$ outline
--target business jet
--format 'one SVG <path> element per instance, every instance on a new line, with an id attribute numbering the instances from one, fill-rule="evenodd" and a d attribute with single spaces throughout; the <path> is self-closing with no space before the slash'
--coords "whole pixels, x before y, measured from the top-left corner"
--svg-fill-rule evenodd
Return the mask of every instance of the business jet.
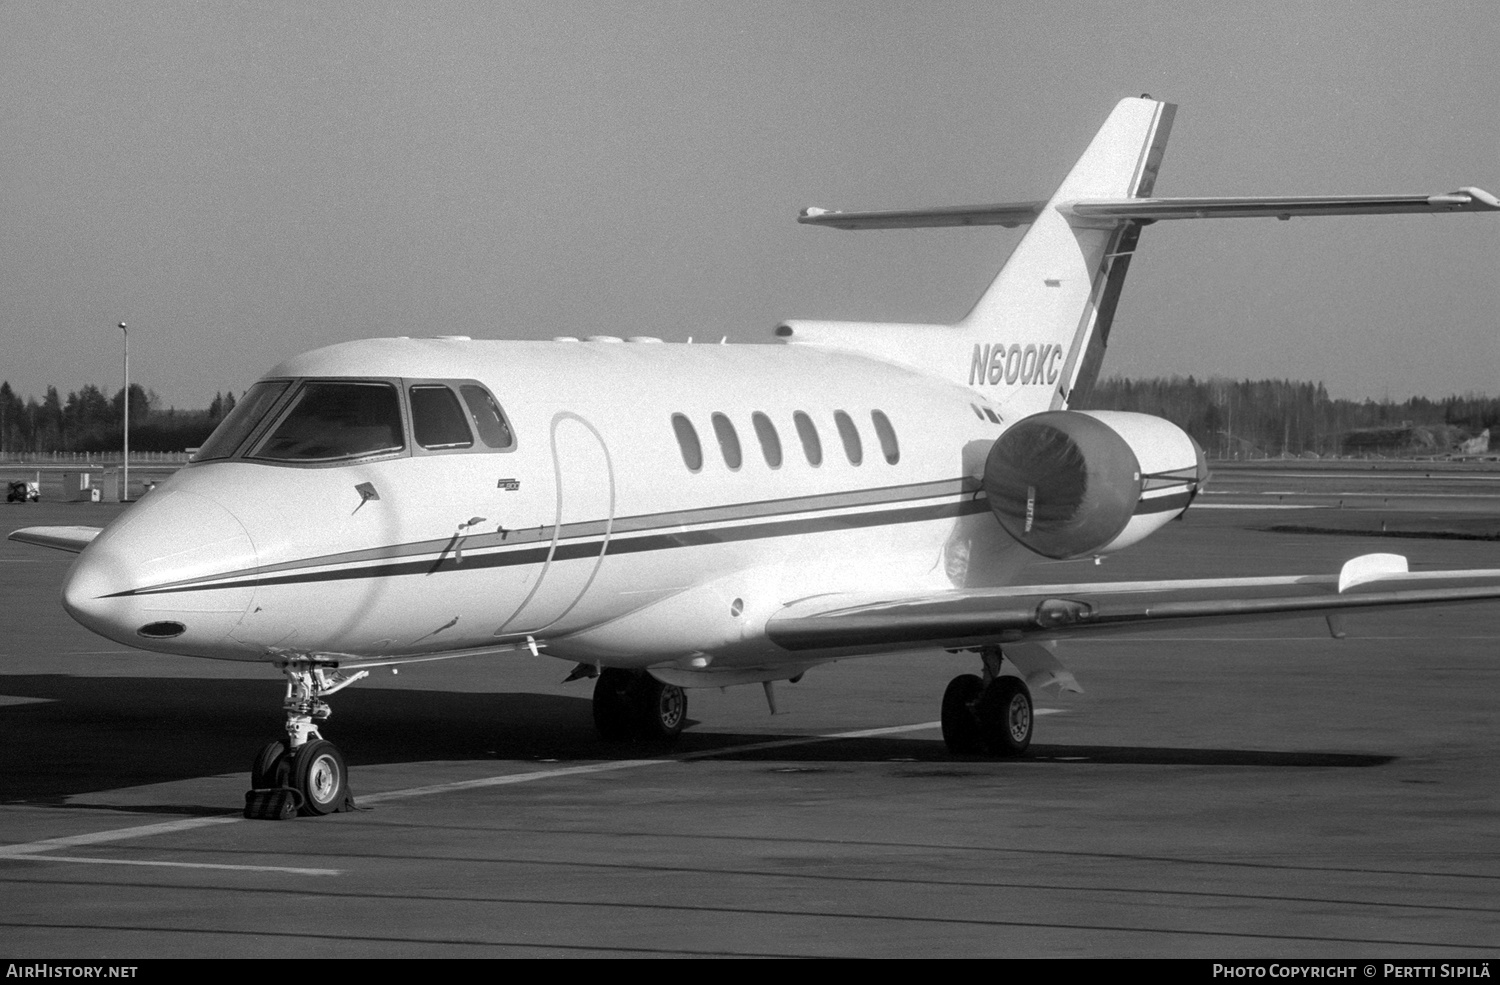
<path id="1" fill-rule="evenodd" d="M 104 528 L 33 527 L 10 534 L 16 541 L 80 552 L 62 587 L 65 609 L 86 628 L 125 645 L 183 656 L 272 663 L 286 677 L 285 732 L 254 757 L 252 788 L 294 790 L 304 814 L 325 814 L 352 806 L 345 757 L 320 731 L 332 695 L 378 667 L 445 658 L 540 652 L 576 665 L 571 678 L 594 677 L 593 719 L 603 737 L 673 739 L 685 725 L 687 689 L 788 681 L 836 659 L 926 646 L 974 653 L 976 672 L 954 678 L 941 699 L 942 738 L 955 754 L 1021 755 L 1033 738 L 1033 688 L 1077 689 L 1051 645 L 1062 638 L 1176 623 L 1323 614 L 1334 632 L 1347 611 L 1500 598 L 1500 571 L 1409 572 L 1403 557 L 1369 554 L 1328 575 L 1070 584 L 1018 584 L 1028 560 L 1101 557 L 1139 542 L 1190 507 L 1208 475 L 1202 450 L 1174 423 L 1142 414 L 1068 409 L 1096 377 L 1125 275 L 1145 225 L 1178 219 L 1500 211 L 1495 196 L 1475 188 L 1428 196 L 1152 198 L 1175 107 L 1144 96 L 1120 101 L 1054 195 L 1044 201 L 876 212 L 805 210 L 800 222 L 845 230 L 995 224 L 1030 228 L 971 312 L 955 325 L 786 321 L 773 330 L 777 345 L 675 344 L 601 336 L 535 341 L 482 341 L 460 336 L 355 340 L 288 358 L 256 383 L 187 465 Z"/>

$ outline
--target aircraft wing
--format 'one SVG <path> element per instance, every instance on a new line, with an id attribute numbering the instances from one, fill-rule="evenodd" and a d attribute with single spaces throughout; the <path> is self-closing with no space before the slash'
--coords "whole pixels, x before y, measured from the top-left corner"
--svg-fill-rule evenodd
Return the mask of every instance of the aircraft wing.
<path id="1" fill-rule="evenodd" d="M 101 532 L 102 528 L 85 526 L 43 526 L 25 528 L 14 531 L 7 536 L 10 540 L 77 553 L 81 552 Z"/>
<path id="2" fill-rule="evenodd" d="M 1349 611 L 1500 599 L 1500 569 L 1410 572 L 1403 556 L 1373 553 L 1349 561 L 1338 575 L 1319 575 L 1026 586 L 941 592 L 902 598 L 857 597 L 850 595 L 816 596 L 789 604 L 767 622 L 767 636 L 776 644 L 791 651 L 848 648 L 864 651 L 932 646 L 954 648 L 1112 632 L 1121 633 L 1190 622 L 1235 622 L 1300 615 L 1325 615 L 1335 636 L 1341 636 L 1338 618 Z"/>
<path id="3" fill-rule="evenodd" d="M 1055 207 L 1072 221 L 1081 223 L 1132 220 L 1151 222 L 1172 219 L 1205 218 L 1319 216 L 1500 211 L 1500 201 L 1492 194 L 1474 186 L 1432 195 L 1380 195 L 1086 199 L 1056 203 Z M 1031 223 L 1048 203 L 1041 201 L 876 211 L 842 211 L 813 208 L 804 209 L 798 219 L 799 223 L 849 230 L 994 225 L 1012 227 Z"/>

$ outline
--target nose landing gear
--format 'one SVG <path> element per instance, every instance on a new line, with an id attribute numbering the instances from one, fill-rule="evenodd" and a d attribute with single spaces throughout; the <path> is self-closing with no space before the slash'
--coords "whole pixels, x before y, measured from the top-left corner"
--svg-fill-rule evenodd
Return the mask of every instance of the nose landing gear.
<path id="1" fill-rule="evenodd" d="M 247 799 L 247 815 L 251 800 L 256 793 L 286 791 L 296 802 L 296 813 L 313 816 L 352 810 L 354 802 L 348 783 L 348 771 L 343 755 L 335 745 L 323 738 L 314 722 L 328 718 L 332 710 L 323 698 L 369 675 L 367 670 L 347 675 L 303 657 L 278 661 L 278 667 L 287 677 L 287 689 L 283 707 L 286 717 L 287 741 L 273 740 L 261 749 L 255 758 L 251 773 L 251 795 Z"/>

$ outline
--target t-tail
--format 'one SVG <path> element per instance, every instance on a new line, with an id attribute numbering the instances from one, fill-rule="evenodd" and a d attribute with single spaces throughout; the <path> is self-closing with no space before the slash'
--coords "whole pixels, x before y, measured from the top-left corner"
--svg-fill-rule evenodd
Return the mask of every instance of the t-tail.
<path id="1" fill-rule="evenodd" d="M 1151 195 L 1177 107 L 1141 97 L 1120 102 L 1077 163 L 1043 209 L 999 274 L 958 327 L 970 349 L 967 384 L 990 391 L 1008 417 L 1019 417 L 1045 410 L 1066 408 L 1071 400 L 1087 396 L 1097 377 L 1118 301 L 1142 224 L 1137 221 L 1088 224 L 1072 222 L 1057 206 L 1074 200 L 1137 198 Z"/>
<path id="2" fill-rule="evenodd" d="M 998 405 L 1007 422 L 1047 410 L 1060 410 L 1087 397 L 1098 375 L 1128 267 L 1144 225 L 1168 219 L 1500 211 L 1496 197 L 1475 187 L 1437 195 L 1151 198 L 1177 107 L 1145 96 L 1120 101 L 1055 193 L 1048 200 L 869 212 L 805 209 L 799 222 L 850 230 L 986 225 L 1031 226 L 972 310 L 956 325 L 885 324 L 798 320 L 783 322 L 775 332 L 783 341 L 835 347 L 894 362 L 970 387 Z"/>

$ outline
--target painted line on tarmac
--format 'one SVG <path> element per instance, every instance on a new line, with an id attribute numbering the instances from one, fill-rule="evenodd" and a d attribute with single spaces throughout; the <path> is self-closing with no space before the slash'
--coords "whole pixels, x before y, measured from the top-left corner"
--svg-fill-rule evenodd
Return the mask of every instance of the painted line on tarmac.
<path id="1" fill-rule="evenodd" d="M 335 869 L 261 865 L 248 865 L 217 863 L 181 862 L 153 860 L 114 859 L 92 857 L 58 856 L 48 854 L 35 859 L 56 862 L 104 865 L 116 865 L 244 871 L 251 872 L 267 872 L 315 876 L 334 876 L 342 874 L 341 870 Z"/>
<path id="2" fill-rule="evenodd" d="M 394 800 L 458 791 L 505 785 L 559 777 L 615 771 L 671 763 L 674 759 L 643 759 L 610 762 L 558 769 L 506 775 L 418 787 L 360 796 L 357 801 L 362 806 Z"/>
<path id="3" fill-rule="evenodd" d="M 48 839 L 27 843 L 0 847 L 0 859 L 24 858 L 56 849 L 114 842 L 217 825 L 233 823 L 244 819 L 239 815 L 226 815 L 186 818 L 173 821 L 93 833 Z"/>
<path id="4" fill-rule="evenodd" d="M 627 760 L 491 777 L 411 788 L 358 797 L 360 804 L 373 804 L 391 800 L 521 783 L 567 776 L 601 773 L 758 751 L 824 742 L 940 728 L 940 722 L 924 723 L 763 742 L 701 751 L 656 759 Z"/>
<path id="5" fill-rule="evenodd" d="M 887 727 L 763 742 L 695 752 L 665 758 L 616 761 L 437 784 L 360 796 L 358 802 L 364 805 L 458 791 L 487 788 L 568 776 L 594 774 L 778 748 L 935 729 L 940 727 L 940 721 Z M 234 824 L 245 820 L 239 813 L 204 817 L 197 817 L 114 830 L 54 838 L 0 847 L 0 860 L 47 861 L 88 864 L 126 864 L 189 868 L 204 868 L 303 874 L 338 874 L 339 870 L 265 866 L 108 859 L 45 854 L 58 849 L 118 842 L 218 825 Z M 1036 714 L 1056 713 L 1062 709 L 1037 709 Z"/>

